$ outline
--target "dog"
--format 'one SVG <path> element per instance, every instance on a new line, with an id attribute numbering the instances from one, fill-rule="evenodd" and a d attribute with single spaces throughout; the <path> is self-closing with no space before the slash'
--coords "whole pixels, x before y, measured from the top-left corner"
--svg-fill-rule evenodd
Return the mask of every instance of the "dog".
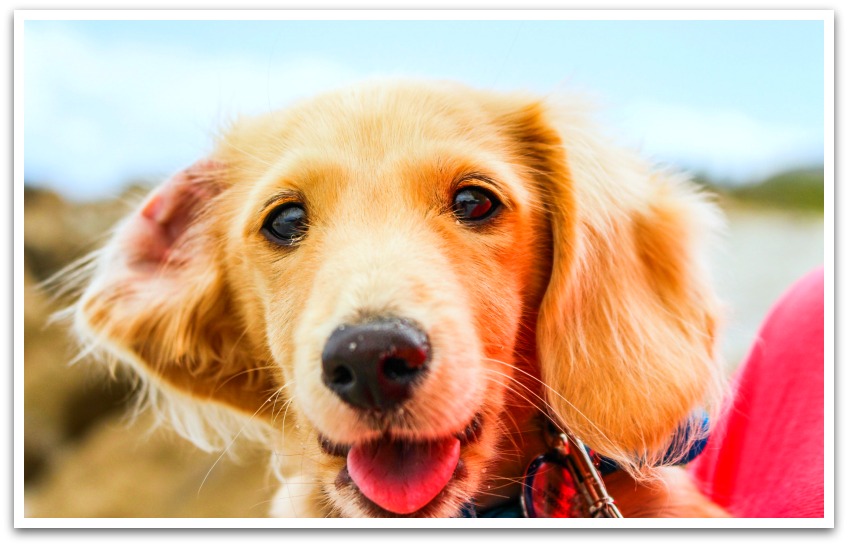
<path id="1" fill-rule="evenodd" d="M 241 435 L 267 444 L 282 484 L 271 514 L 282 517 L 457 517 L 471 506 L 479 513 L 518 499 L 529 462 L 551 449 L 543 431 L 551 423 L 579 439 L 618 469 L 605 477 L 607 491 L 625 517 L 699 517 L 728 515 L 699 492 L 681 468 L 670 465 L 699 437 L 676 442 L 698 411 L 718 408 L 723 386 L 716 342 L 720 308 L 703 265 L 703 246 L 721 221 L 716 206 L 684 176 L 655 168 L 603 135 L 580 100 L 478 90 L 447 82 L 375 81 L 316 97 L 276 112 L 238 119 L 220 133 L 212 153 L 160 185 L 116 229 L 108 243 L 90 259 L 83 292 L 72 308 L 74 328 L 86 348 L 132 368 L 144 382 L 147 402 L 194 443 L 211 450 Z"/>

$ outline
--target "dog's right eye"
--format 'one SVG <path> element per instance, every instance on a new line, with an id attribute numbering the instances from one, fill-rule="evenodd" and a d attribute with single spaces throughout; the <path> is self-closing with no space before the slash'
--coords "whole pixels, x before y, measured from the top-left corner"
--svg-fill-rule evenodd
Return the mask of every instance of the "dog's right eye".
<path id="1" fill-rule="evenodd" d="M 491 192 L 480 187 L 470 186 L 459 190 L 454 197 L 454 215 L 461 221 L 469 223 L 478 223 L 491 217 L 497 212 L 500 207 L 501 203 Z"/>
<path id="2" fill-rule="evenodd" d="M 298 243 L 307 230 L 306 217 L 306 213 L 303 205 L 296 203 L 287 203 L 276 208 L 269 214 L 264 223 L 261 231 L 266 238 L 274 243 L 286 246 L 292 246 Z"/>

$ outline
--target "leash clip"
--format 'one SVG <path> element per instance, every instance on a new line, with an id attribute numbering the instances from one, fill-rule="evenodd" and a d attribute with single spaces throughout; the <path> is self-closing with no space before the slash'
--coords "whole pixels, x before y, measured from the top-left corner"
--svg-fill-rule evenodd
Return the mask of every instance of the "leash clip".
<path id="1" fill-rule="evenodd" d="M 588 450 L 582 442 L 567 430 L 557 430 L 554 424 L 548 419 L 545 435 L 549 450 L 532 461 L 525 474 L 521 498 L 521 506 L 525 517 L 566 517 L 619 518 L 623 517 L 606 490 L 602 479 Z"/>

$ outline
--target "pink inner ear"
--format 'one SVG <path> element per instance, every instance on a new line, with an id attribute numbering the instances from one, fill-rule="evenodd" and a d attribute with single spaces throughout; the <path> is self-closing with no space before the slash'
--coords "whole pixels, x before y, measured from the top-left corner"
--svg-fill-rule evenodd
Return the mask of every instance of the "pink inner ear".
<path id="1" fill-rule="evenodd" d="M 169 260 L 174 261 L 173 251 L 177 242 L 186 232 L 202 207 L 222 189 L 215 178 L 224 165 L 211 160 L 201 160 L 190 167 L 174 175 L 155 190 L 139 212 L 133 216 L 124 227 L 121 242 L 122 252 L 128 259 L 128 266 L 144 269 L 153 266 L 158 266 Z"/>

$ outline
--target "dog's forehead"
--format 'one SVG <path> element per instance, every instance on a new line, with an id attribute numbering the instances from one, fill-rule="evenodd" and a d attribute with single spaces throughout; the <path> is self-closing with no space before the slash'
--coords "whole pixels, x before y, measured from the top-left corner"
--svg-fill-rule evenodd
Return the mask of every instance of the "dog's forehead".
<path id="1" fill-rule="evenodd" d="M 287 138 L 292 146 L 321 146 L 344 153 L 374 158 L 393 153 L 400 148 L 412 146 L 417 147 L 430 141 L 469 142 L 492 146 L 498 143 L 496 121 L 479 101 L 464 93 L 453 93 L 440 88 L 419 88 L 404 86 L 360 88 L 348 92 L 324 95 L 290 109 L 287 121 Z"/>
<path id="2" fill-rule="evenodd" d="M 276 191 L 293 190 L 312 198 L 335 202 L 341 199 L 391 200 L 415 203 L 408 200 L 397 200 L 400 193 L 421 190 L 437 192 L 463 176 L 474 174 L 497 180 L 518 200 L 525 199 L 526 188 L 519 181 L 510 160 L 510 145 L 495 115 L 472 97 L 439 89 L 379 88 L 323 96 L 286 111 L 272 127 L 277 144 L 272 155 L 268 157 L 254 193 L 256 199 L 265 199 Z"/>

